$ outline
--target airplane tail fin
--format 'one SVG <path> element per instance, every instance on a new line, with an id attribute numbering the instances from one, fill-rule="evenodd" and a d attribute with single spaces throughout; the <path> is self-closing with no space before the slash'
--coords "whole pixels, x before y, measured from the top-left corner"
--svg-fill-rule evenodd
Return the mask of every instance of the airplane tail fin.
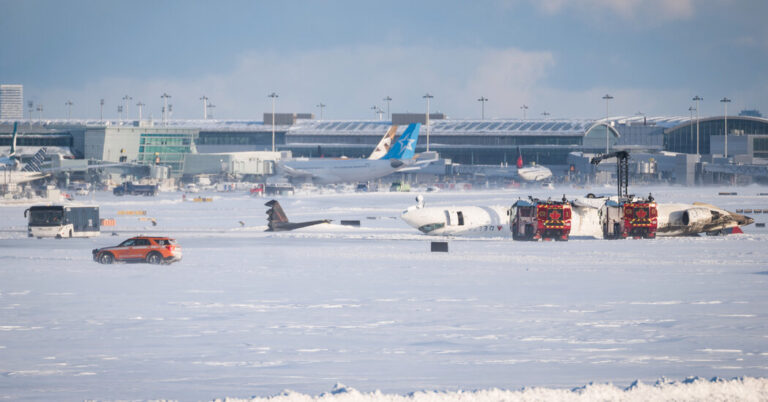
<path id="1" fill-rule="evenodd" d="M 16 148 L 17 136 L 17 132 L 18 122 L 14 122 L 14 124 L 11 143 L 10 149 L 9 158 L 13 159 L 15 158 Z"/>
<path id="2" fill-rule="evenodd" d="M 266 213 L 268 217 L 268 224 L 271 229 L 274 223 L 285 223 L 289 222 L 287 217 L 284 211 L 277 200 L 271 200 L 264 204 L 269 207 Z"/>
<path id="3" fill-rule="evenodd" d="M 22 171 L 29 172 L 41 172 L 42 167 L 46 154 L 47 156 L 47 151 L 46 147 L 42 147 L 23 168 Z"/>
<path id="4" fill-rule="evenodd" d="M 402 133 L 396 143 L 391 148 L 389 151 L 382 159 L 412 159 L 415 154 L 415 149 L 418 139 L 421 123 L 414 123 L 407 126 L 406 130 Z"/>
<path id="5" fill-rule="evenodd" d="M 368 158 L 368 159 L 373 160 L 380 159 L 387 154 L 393 145 L 398 126 L 393 124 L 388 130 L 384 136 L 377 145 L 374 150 Z"/>

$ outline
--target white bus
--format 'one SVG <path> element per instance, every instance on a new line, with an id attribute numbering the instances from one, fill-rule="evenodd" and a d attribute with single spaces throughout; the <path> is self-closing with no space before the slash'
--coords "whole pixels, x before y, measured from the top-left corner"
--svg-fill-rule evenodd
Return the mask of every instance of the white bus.
<path id="1" fill-rule="evenodd" d="M 99 236 L 100 232 L 99 206 L 72 206 L 50 205 L 48 206 L 33 206 L 24 211 L 24 216 L 28 218 L 28 236 L 40 238 L 47 237 L 63 238 L 68 237 L 86 237 Z"/>

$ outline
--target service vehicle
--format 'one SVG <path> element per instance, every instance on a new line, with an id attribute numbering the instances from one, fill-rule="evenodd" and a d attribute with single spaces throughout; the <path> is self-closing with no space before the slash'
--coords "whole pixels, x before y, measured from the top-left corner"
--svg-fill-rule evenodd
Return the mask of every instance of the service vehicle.
<path id="1" fill-rule="evenodd" d="M 24 211 L 24 217 L 28 218 L 28 237 L 35 237 L 39 238 L 48 237 L 58 238 L 87 237 L 99 236 L 100 230 L 99 207 L 95 206 L 47 205 L 33 206 Z"/>
<path id="2" fill-rule="evenodd" d="M 157 236 L 137 236 L 128 239 L 116 246 L 93 249 L 92 253 L 94 261 L 104 264 L 110 264 L 114 262 L 146 262 L 152 264 L 168 264 L 182 260 L 182 250 L 175 240 L 169 237 Z"/>
<path id="3" fill-rule="evenodd" d="M 570 233 L 572 213 L 571 206 L 564 197 L 562 201 L 542 200 L 532 198 L 528 200 L 518 200 L 512 207 L 510 227 L 514 240 L 550 240 L 567 241 Z"/>
<path id="4" fill-rule="evenodd" d="M 157 195 L 158 191 L 158 185 L 144 185 L 134 184 L 131 182 L 125 182 L 118 186 L 113 189 L 113 194 L 118 196 L 129 195 L 138 195 L 153 196 Z"/>

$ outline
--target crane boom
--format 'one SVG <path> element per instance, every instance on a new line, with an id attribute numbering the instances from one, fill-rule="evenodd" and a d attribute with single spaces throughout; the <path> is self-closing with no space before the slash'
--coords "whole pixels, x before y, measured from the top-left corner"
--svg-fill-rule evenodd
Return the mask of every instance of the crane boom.
<path id="1" fill-rule="evenodd" d="M 590 163 L 596 166 L 605 159 L 613 158 L 617 158 L 617 169 L 618 195 L 619 199 L 626 199 L 629 197 L 628 192 L 628 183 L 629 179 L 628 174 L 628 169 L 629 151 L 617 151 L 612 153 L 601 154 L 592 158 Z"/>

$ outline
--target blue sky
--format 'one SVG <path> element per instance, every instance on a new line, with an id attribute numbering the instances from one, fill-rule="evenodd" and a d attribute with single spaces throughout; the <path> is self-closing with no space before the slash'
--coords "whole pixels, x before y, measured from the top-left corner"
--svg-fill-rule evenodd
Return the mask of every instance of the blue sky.
<path id="1" fill-rule="evenodd" d="M 342 119 L 375 118 L 371 106 L 385 107 L 382 97 L 392 96 L 392 111 L 424 112 L 424 93 L 435 95 L 430 108 L 456 118 L 480 118 L 479 96 L 486 96 L 486 117 L 522 117 L 521 105 L 526 104 L 528 117 L 551 113 L 551 117 L 594 118 L 605 115 L 604 93 L 615 96 L 609 107 L 610 115 L 687 115 L 692 95 L 704 96 L 701 115 L 722 114 L 721 97 L 730 97 L 729 113 L 756 107 L 768 115 L 768 2 L 757 0 L 561 0 L 405 1 L 372 2 L 358 1 L 20 1 L 0 0 L 0 82 L 25 84 L 25 98 L 44 105 L 44 118 L 65 117 L 65 101 L 73 101 L 72 117 L 98 118 L 99 98 L 106 99 L 105 116 L 117 118 L 116 108 L 125 94 L 133 98 L 128 112 L 135 117 L 137 101 L 147 104 L 143 114 L 159 118 L 162 92 L 171 94 L 175 118 L 202 118 L 201 95 L 210 97 L 215 118 L 258 119 L 272 107 L 266 94 L 278 92 L 277 111 L 318 112 L 317 103 L 325 103 L 325 118 Z"/>

